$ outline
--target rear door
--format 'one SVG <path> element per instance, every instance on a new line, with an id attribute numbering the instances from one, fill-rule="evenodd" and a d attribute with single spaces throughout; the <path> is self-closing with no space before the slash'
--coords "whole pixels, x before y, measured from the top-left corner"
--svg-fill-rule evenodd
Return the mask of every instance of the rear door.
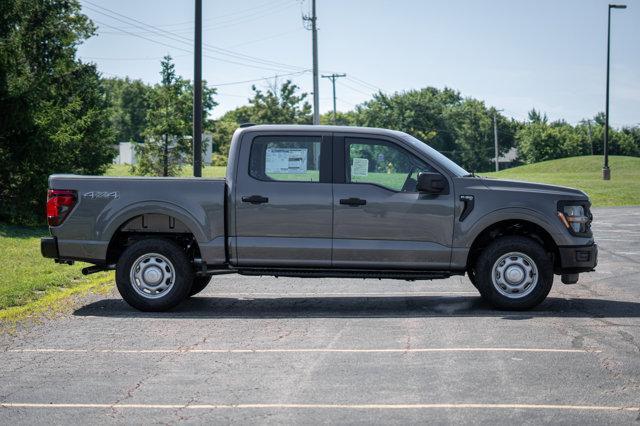
<path id="1" fill-rule="evenodd" d="M 450 261 L 453 226 L 454 195 L 452 181 L 447 194 L 434 195 L 417 193 L 416 188 L 417 173 L 424 171 L 440 172 L 437 168 L 392 138 L 365 135 L 345 135 L 335 136 L 334 176 L 334 220 L 333 265 L 337 267 L 377 269 L 448 269 Z"/>
<path id="2" fill-rule="evenodd" d="M 312 133 L 308 132 L 300 133 L 288 132 L 283 134 L 246 134 L 243 138 L 238 159 L 237 181 L 235 199 L 235 219 L 237 264 L 243 266 L 302 267 L 325 267 L 331 265 L 332 224 L 332 156 L 331 135 L 323 132 Z"/>

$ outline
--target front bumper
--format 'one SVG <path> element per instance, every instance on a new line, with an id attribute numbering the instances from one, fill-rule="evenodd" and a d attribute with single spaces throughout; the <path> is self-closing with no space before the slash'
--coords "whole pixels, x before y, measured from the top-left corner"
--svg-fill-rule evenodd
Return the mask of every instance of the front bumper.
<path id="1" fill-rule="evenodd" d="M 58 259 L 59 255 L 57 241 L 56 237 L 42 237 L 41 240 L 41 253 L 43 257 L 48 258 Z"/>
<path id="2" fill-rule="evenodd" d="M 562 246 L 558 247 L 560 258 L 560 272 L 564 274 L 571 274 L 592 271 L 596 267 L 598 252 L 597 244 L 593 244 L 586 246 Z"/>

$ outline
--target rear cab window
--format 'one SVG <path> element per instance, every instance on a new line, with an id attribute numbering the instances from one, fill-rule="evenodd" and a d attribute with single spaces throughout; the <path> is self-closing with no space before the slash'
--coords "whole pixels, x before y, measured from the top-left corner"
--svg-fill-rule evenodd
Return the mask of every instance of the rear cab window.
<path id="1" fill-rule="evenodd" d="M 330 146 L 322 141 L 322 136 L 304 136 L 288 135 L 286 136 L 259 136 L 253 139 L 251 147 L 249 163 L 249 175 L 256 179 L 264 181 L 300 182 L 330 182 L 331 159 Z"/>

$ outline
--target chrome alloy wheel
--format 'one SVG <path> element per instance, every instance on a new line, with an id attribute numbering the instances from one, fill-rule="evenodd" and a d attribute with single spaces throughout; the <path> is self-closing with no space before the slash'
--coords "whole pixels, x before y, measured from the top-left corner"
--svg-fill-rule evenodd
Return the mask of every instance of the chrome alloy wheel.
<path id="1" fill-rule="evenodd" d="M 500 257 L 494 264 L 492 270 L 492 282 L 496 290 L 501 294 L 509 298 L 514 299 L 525 297 L 533 291 L 537 284 L 539 278 L 537 266 L 533 260 L 528 256 L 519 252 L 510 252 Z"/>
<path id="2" fill-rule="evenodd" d="M 162 297 L 170 291 L 174 284 L 175 280 L 175 269 L 173 265 L 165 256 L 155 253 L 148 253 L 139 257 L 134 263 L 130 271 L 130 278 L 131 284 L 136 292 L 145 298 L 154 299 Z"/>

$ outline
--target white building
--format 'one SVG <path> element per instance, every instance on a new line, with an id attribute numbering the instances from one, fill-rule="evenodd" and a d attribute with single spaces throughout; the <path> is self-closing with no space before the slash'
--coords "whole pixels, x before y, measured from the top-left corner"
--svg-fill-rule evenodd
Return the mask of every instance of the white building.
<path id="1" fill-rule="evenodd" d="M 138 142 L 120 142 L 117 146 L 118 154 L 114 159 L 113 164 L 125 164 L 129 165 L 136 164 L 136 157 L 135 148 L 138 144 Z M 205 132 L 202 139 L 205 149 L 202 160 L 204 165 L 211 165 L 212 159 L 212 145 L 213 141 L 211 132 Z"/>

